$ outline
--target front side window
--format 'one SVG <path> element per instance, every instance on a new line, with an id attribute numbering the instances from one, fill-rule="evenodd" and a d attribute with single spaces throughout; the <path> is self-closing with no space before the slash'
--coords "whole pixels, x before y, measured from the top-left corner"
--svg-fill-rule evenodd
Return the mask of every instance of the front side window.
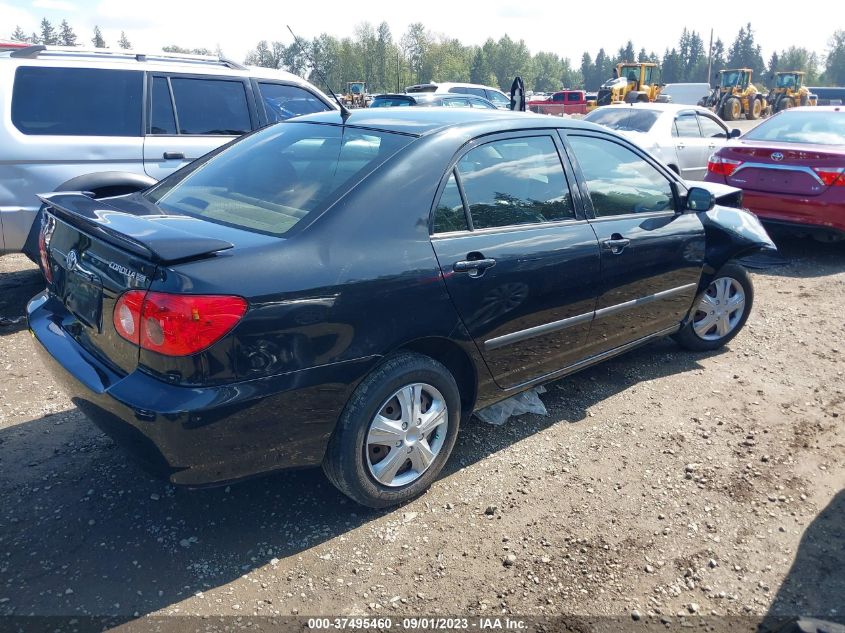
<path id="1" fill-rule="evenodd" d="M 383 162 L 413 140 L 408 136 L 333 126 L 291 122 L 272 126 L 244 138 L 220 152 L 199 160 L 164 180 L 144 195 L 165 211 L 185 214 L 236 227 L 274 235 L 283 235 L 309 213 L 326 209 Z"/>
<path id="2" fill-rule="evenodd" d="M 546 136 L 540 136 L 495 141 L 473 149 L 461 158 L 457 165 L 473 224 L 475 229 L 556 221 L 575 218 L 573 203 L 560 160 L 553 140 Z"/>
<path id="3" fill-rule="evenodd" d="M 251 124 L 245 86 L 243 82 L 218 79 L 204 79 L 180 77 L 172 77 L 171 82 L 177 113 L 180 134 L 205 135 L 241 135 L 251 130 Z"/>
<path id="4" fill-rule="evenodd" d="M 488 101 L 478 98 L 470 98 L 471 107 L 485 109 L 495 109 L 495 107 Z"/>
<path id="5" fill-rule="evenodd" d="M 443 100 L 443 105 L 449 107 L 455 107 L 464 108 L 469 107 L 469 103 L 467 99 L 463 98 L 452 98 Z"/>
<path id="6" fill-rule="evenodd" d="M 131 136 L 141 136 L 143 75 L 140 71 L 22 66 L 17 68 L 12 95 L 12 122 L 18 130 L 29 135 Z"/>
<path id="7" fill-rule="evenodd" d="M 487 97 L 492 103 L 498 107 L 510 107 L 510 99 L 500 92 L 493 90 L 487 90 Z M 482 94 L 478 96 L 486 96 Z"/>
<path id="8" fill-rule="evenodd" d="M 669 180 L 653 166 L 633 151 L 613 141 L 588 136 L 570 136 L 568 139 L 585 180 L 596 217 L 603 217 L 643 212 L 674 211 L 675 207 L 674 195 Z"/>
<path id="9" fill-rule="evenodd" d="M 321 100 L 306 90 L 297 86 L 271 83 L 259 82 L 259 88 L 269 123 L 273 123 L 296 116 L 325 111 L 329 109 Z"/>
<path id="10" fill-rule="evenodd" d="M 706 138 L 728 138 L 728 134 L 727 130 L 711 117 L 700 114 L 698 116 L 698 120 L 702 136 Z"/>
<path id="11" fill-rule="evenodd" d="M 673 134 L 675 136 L 683 138 L 700 138 L 701 135 L 696 115 L 693 113 L 682 113 L 675 118 L 675 124 Z"/>

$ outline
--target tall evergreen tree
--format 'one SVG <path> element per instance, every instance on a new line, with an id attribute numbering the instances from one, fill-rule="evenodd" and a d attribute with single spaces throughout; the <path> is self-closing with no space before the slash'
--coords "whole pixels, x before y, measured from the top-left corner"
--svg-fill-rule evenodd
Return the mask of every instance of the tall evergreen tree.
<path id="1" fill-rule="evenodd" d="M 26 42 L 28 39 L 25 33 L 20 27 L 21 26 L 16 26 L 14 31 L 11 35 L 11 39 L 22 42 Z"/>
<path id="2" fill-rule="evenodd" d="M 77 46 L 77 36 L 66 20 L 62 20 L 59 29 L 59 44 L 62 46 Z"/>
<path id="3" fill-rule="evenodd" d="M 92 44 L 97 48 L 106 48 L 107 46 L 99 26 L 95 25 L 94 30 L 94 36 L 91 40 Z"/>
<path id="4" fill-rule="evenodd" d="M 122 49 L 126 50 L 132 47 L 131 43 L 128 39 L 124 31 L 121 31 L 121 35 L 118 42 L 118 46 Z"/>
<path id="5" fill-rule="evenodd" d="M 47 45 L 54 45 L 58 44 L 58 38 L 55 29 L 47 18 L 42 18 L 40 25 L 40 43 Z"/>
<path id="6" fill-rule="evenodd" d="M 825 62 L 824 80 L 827 85 L 835 85 L 840 86 L 845 85 L 845 30 L 836 30 L 828 42 L 828 47 Z"/>

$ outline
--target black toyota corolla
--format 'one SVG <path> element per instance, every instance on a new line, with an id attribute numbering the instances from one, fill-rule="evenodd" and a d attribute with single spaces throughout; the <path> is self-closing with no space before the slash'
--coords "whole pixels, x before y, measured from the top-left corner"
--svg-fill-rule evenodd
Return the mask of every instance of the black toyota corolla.
<path id="1" fill-rule="evenodd" d="M 453 447 L 460 424 L 472 412 L 535 385 L 558 378 L 662 336 L 673 335 L 685 347 L 701 351 L 722 346 L 740 331 L 752 305 L 753 286 L 736 257 L 774 246 L 754 216 L 740 209 L 715 206 L 712 192 L 689 185 L 630 142 L 592 124 L 535 115 L 453 109 L 400 109 L 317 114 L 265 128 L 202 158 L 143 193 L 100 201 L 77 192 L 46 194 L 39 248 L 47 288 L 28 305 L 29 324 L 44 358 L 82 411 L 132 453 L 177 485 L 217 484 L 278 469 L 321 465 L 331 481 L 358 502 L 375 508 L 399 503 L 424 491 L 439 474 Z"/>

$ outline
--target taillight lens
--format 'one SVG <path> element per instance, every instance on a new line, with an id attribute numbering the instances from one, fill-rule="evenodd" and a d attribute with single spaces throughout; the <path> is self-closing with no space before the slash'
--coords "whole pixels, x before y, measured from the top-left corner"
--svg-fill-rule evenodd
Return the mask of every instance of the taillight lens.
<path id="1" fill-rule="evenodd" d="M 215 295 L 185 295 L 133 290 L 125 293 L 118 299 L 113 312 L 114 327 L 121 337 L 145 349 L 169 356 L 184 356 L 198 353 L 218 341 L 234 327 L 246 312 L 247 303 L 242 297 Z"/>
<path id="2" fill-rule="evenodd" d="M 826 186 L 845 186 L 845 168 L 819 167 L 813 169 Z"/>
<path id="3" fill-rule="evenodd" d="M 721 157 L 714 153 L 709 159 L 707 168 L 708 172 L 727 177 L 731 175 L 742 163 L 742 161 L 734 160 Z"/>

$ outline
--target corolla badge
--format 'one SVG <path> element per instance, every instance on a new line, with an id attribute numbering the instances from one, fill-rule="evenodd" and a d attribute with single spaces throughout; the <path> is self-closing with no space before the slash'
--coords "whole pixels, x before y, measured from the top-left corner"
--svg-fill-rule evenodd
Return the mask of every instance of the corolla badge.
<path id="1" fill-rule="evenodd" d="M 78 253 L 74 250 L 70 250 L 67 254 L 65 260 L 67 270 L 70 271 L 74 270 L 78 264 Z"/>
<path id="2" fill-rule="evenodd" d="M 770 155 L 772 160 L 777 162 L 782 161 L 784 157 L 783 153 L 779 152 L 774 152 Z"/>

